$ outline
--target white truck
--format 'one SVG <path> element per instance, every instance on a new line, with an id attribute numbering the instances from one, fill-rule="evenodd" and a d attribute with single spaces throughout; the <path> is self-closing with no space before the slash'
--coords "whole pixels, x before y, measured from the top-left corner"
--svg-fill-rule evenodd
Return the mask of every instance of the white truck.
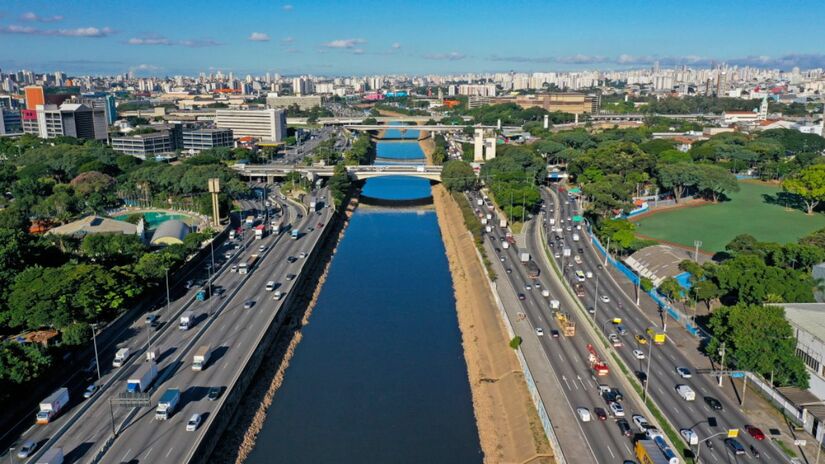
<path id="1" fill-rule="evenodd" d="M 309 206 L 309 210 L 314 212 L 317 208 L 317 201 L 315 197 L 313 197 L 310 199 Z"/>
<path id="2" fill-rule="evenodd" d="M 555 310 L 559 309 L 560 305 L 560 301 L 558 300 L 552 299 L 554 300 L 550 300 L 550 307 Z"/>
<path id="3" fill-rule="evenodd" d="M 160 356 L 163 351 L 161 347 L 157 345 L 153 345 L 151 348 L 147 349 L 146 354 L 146 361 L 157 361 L 160 357 Z"/>
<path id="4" fill-rule="evenodd" d="M 572 236 L 574 242 L 578 242 L 580 239 L 579 234 L 575 233 Z"/>
<path id="5" fill-rule="evenodd" d="M 510 245 L 509 242 L 505 242 L 507 241 L 503 242 L 502 243 L 502 248 L 507 249 L 509 249 Z"/>
<path id="6" fill-rule="evenodd" d="M 64 457 L 62 448 L 59 447 L 55 448 L 51 448 L 44 453 L 41 457 L 37 459 L 36 464 L 62 464 L 64 461 Z"/>
<path id="7" fill-rule="evenodd" d="M 153 361 L 149 361 L 144 363 L 131 375 L 127 381 L 127 392 L 132 393 L 137 393 L 146 392 L 157 376 L 157 364 Z"/>
<path id="8" fill-rule="evenodd" d="M 543 297 L 548 298 L 550 297 L 550 291 L 546 289 L 543 289 L 541 293 Z"/>
<path id="9" fill-rule="evenodd" d="M 505 219 L 500 219 L 499 223 L 499 227 L 502 228 L 502 229 L 507 227 L 507 220 Z"/>
<path id="10" fill-rule="evenodd" d="M 206 366 L 210 358 L 211 354 L 211 349 L 209 345 L 201 345 L 198 349 L 194 355 L 193 358 L 192 370 L 198 371 L 202 371 Z"/>
<path id="11" fill-rule="evenodd" d="M 694 390 L 688 385 L 681 384 L 676 386 L 676 390 L 679 395 L 686 401 L 694 401 L 696 396 Z"/>
<path id="12" fill-rule="evenodd" d="M 68 389 L 64 387 L 57 390 L 39 403 L 39 411 L 36 416 L 36 424 L 47 424 L 69 403 L 69 393 Z"/>
<path id="13" fill-rule="evenodd" d="M 189 330 L 192 326 L 194 322 L 194 312 L 190 310 L 186 310 L 181 316 L 179 322 L 179 330 Z"/>
<path id="14" fill-rule="evenodd" d="M 270 222 L 272 234 L 277 234 L 280 232 L 281 228 L 281 224 L 279 220 L 274 219 Z"/>
<path id="15" fill-rule="evenodd" d="M 155 417 L 156 420 L 168 420 L 174 412 L 180 400 L 180 389 L 167 389 L 159 400 L 158 404 L 156 408 Z"/>
<path id="16" fill-rule="evenodd" d="M 530 254 L 527 252 L 522 250 L 519 254 L 521 263 L 525 264 L 530 261 Z"/>
<path id="17" fill-rule="evenodd" d="M 127 346 L 119 349 L 116 353 L 114 359 L 112 363 L 113 367 L 121 367 L 130 356 L 130 350 Z"/>
<path id="18" fill-rule="evenodd" d="M 483 199 L 477 199 L 476 204 L 479 206 L 483 206 L 484 202 Z"/>

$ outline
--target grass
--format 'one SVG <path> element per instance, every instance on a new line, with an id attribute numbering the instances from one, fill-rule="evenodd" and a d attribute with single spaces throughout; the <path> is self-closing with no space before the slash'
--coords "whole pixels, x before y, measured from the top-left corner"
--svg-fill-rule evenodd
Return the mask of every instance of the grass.
<path id="1" fill-rule="evenodd" d="M 819 213 L 809 216 L 799 209 L 788 209 L 780 203 L 784 197 L 778 187 L 752 182 L 739 182 L 740 191 L 731 195 L 730 201 L 657 213 L 637 221 L 637 233 L 656 239 L 673 242 L 692 248 L 695 240 L 702 240 L 702 249 L 711 252 L 721 251 L 736 235 L 747 233 L 762 241 L 785 243 L 794 242 L 801 237 L 825 227 L 825 214 Z"/>
<path id="2" fill-rule="evenodd" d="M 788 446 L 783 440 L 779 439 L 774 439 L 774 441 L 789 458 L 796 458 L 797 456 L 793 449 Z"/>

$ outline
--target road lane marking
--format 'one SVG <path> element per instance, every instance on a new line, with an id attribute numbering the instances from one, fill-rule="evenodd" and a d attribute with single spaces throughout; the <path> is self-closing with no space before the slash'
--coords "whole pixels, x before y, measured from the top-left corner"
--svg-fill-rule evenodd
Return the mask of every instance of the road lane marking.
<path id="1" fill-rule="evenodd" d="M 629 454 L 632 455 L 633 455 L 633 453 L 629 446 L 625 443 L 624 442 L 624 446 Z"/>
<path id="2" fill-rule="evenodd" d="M 132 449 L 130 449 L 132 448 L 128 449 L 126 453 L 124 454 L 122 459 L 120 460 L 123 462 L 127 461 L 127 456 L 131 453 Z"/>
<path id="3" fill-rule="evenodd" d="M 613 459 L 615 459 L 615 456 L 610 447 L 611 446 L 607 446 L 607 449 Z"/>
<path id="4" fill-rule="evenodd" d="M 568 390 L 572 390 L 568 381 L 566 378 L 566 376 L 562 376 L 562 379 L 566 385 L 568 389 Z"/>
<path id="5" fill-rule="evenodd" d="M 557 353 L 558 356 L 561 361 L 564 362 L 564 360 L 561 354 L 559 353 Z"/>
<path id="6" fill-rule="evenodd" d="M 174 447 L 170 448 L 166 455 L 167 459 L 169 457 L 171 453 L 174 449 Z"/>
<path id="7" fill-rule="evenodd" d="M 154 448 L 150 448 L 147 452 L 145 458 L 148 462 L 148 459 L 153 449 Z"/>

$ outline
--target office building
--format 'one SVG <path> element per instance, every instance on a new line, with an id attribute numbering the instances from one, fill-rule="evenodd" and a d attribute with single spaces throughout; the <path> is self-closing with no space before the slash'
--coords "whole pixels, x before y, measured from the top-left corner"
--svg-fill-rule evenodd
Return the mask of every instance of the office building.
<path id="1" fill-rule="evenodd" d="M 496 84 L 463 84 L 458 87 L 458 94 L 468 96 L 494 97 L 497 93 Z"/>
<path id="2" fill-rule="evenodd" d="M 26 109 L 31 110 L 35 110 L 38 105 L 45 105 L 45 95 L 44 90 L 42 86 L 26 86 L 24 90 L 26 105 Z"/>
<path id="3" fill-rule="evenodd" d="M 278 109 L 254 110 L 239 110 L 217 109 L 215 123 L 218 128 L 231 129 L 235 138 L 248 137 L 256 138 L 266 142 L 282 142 L 286 137 L 286 110 Z"/>
<path id="4" fill-rule="evenodd" d="M 172 137 L 169 131 L 161 131 L 151 133 L 120 136 L 113 136 L 111 139 L 111 146 L 115 151 L 143 159 L 151 158 L 158 155 L 169 154 L 175 152 L 175 145 Z"/>
<path id="5" fill-rule="evenodd" d="M 233 140 L 233 131 L 230 129 L 214 128 L 184 128 L 182 131 L 182 143 L 179 147 L 191 154 L 195 154 L 208 149 L 220 147 L 232 147 L 234 143 Z"/>
<path id="6" fill-rule="evenodd" d="M 21 115 L 19 111 L 8 109 L 0 105 L 0 135 L 13 134 L 18 134 L 22 132 Z"/>
<path id="7" fill-rule="evenodd" d="M 21 115 L 21 124 L 23 133 L 35 135 L 39 135 L 39 127 L 37 118 L 37 114 L 36 110 L 23 109 L 20 111 Z"/>
<path id="8" fill-rule="evenodd" d="M 117 118 L 116 100 L 113 95 L 106 95 L 104 98 L 106 114 L 106 119 L 108 124 L 112 125 Z"/>
<path id="9" fill-rule="evenodd" d="M 510 98 L 500 98 L 496 99 L 496 103 L 504 103 L 513 102 L 523 108 L 539 107 L 550 112 L 563 112 L 573 114 L 594 113 L 598 111 L 598 98 L 594 96 L 590 96 L 580 93 L 551 93 L 549 94 L 543 94 L 519 96 L 514 99 Z"/>
<path id="10" fill-rule="evenodd" d="M 83 139 L 106 140 L 108 136 L 107 132 L 108 128 L 105 117 L 105 110 L 101 108 L 93 108 L 84 104 L 76 103 L 65 103 L 59 106 L 55 105 L 38 105 L 36 109 L 37 114 L 38 134 L 41 138 L 52 138 L 60 136 L 68 136 Z"/>
<path id="11" fill-rule="evenodd" d="M 296 104 L 300 110 L 309 110 L 315 107 L 323 105 L 325 99 L 319 95 L 279 96 L 275 94 L 269 94 L 266 99 L 266 103 L 268 108 L 286 108 Z"/>

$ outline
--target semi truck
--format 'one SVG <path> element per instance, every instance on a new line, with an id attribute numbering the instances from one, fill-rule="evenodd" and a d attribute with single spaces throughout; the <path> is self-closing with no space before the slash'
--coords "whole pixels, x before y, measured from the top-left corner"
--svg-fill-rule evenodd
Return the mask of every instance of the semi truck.
<path id="1" fill-rule="evenodd" d="M 652 440 L 637 440 L 635 447 L 635 454 L 640 463 L 645 464 L 670 464 L 670 462 L 658 447 Z"/>
<path id="2" fill-rule="evenodd" d="M 155 417 L 156 420 L 168 420 L 175 411 L 180 400 L 180 389 L 167 389 L 161 397 L 156 408 Z"/>
<path id="3" fill-rule="evenodd" d="M 609 370 L 607 364 L 603 361 L 601 359 L 594 347 L 590 343 L 587 346 L 588 354 L 589 352 L 588 358 L 590 365 L 594 372 L 598 376 L 605 376 L 609 374 Z"/>
<path id="4" fill-rule="evenodd" d="M 245 274 L 251 272 L 258 258 L 258 254 L 253 254 L 248 257 L 246 261 L 240 264 L 237 271 L 241 274 Z"/>
<path id="5" fill-rule="evenodd" d="M 42 456 L 36 460 L 36 464 L 62 464 L 64 461 L 63 449 L 59 447 L 51 448 L 45 452 L 44 452 Z"/>
<path id="6" fill-rule="evenodd" d="M 211 350 L 209 345 L 201 345 L 198 349 L 194 355 L 193 358 L 192 370 L 199 371 L 203 370 L 207 364 L 210 358 Z"/>
<path id="7" fill-rule="evenodd" d="M 186 310 L 181 316 L 179 322 L 179 330 L 189 330 L 194 323 L 194 312 L 190 310 Z"/>
<path id="8" fill-rule="evenodd" d="M 130 356 L 130 350 L 127 346 L 119 349 L 116 353 L 112 363 L 113 367 L 121 367 Z"/>
<path id="9" fill-rule="evenodd" d="M 127 381 L 127 392 L 132 393 L 137 393 L 146 392 L 157 377 L 157 364 L 153 361 L 149 361 L 144 363 L 131 375 Z"/>
<path id="10" fill-rule="evenodd" d="M 47 424 L 56 417 L 59 413 L 69 402 L 69 392 L 67 388 L 63 387 L 55 391 L 39 403 L 39 411 L 36 416 L 36 424 Z"/>

